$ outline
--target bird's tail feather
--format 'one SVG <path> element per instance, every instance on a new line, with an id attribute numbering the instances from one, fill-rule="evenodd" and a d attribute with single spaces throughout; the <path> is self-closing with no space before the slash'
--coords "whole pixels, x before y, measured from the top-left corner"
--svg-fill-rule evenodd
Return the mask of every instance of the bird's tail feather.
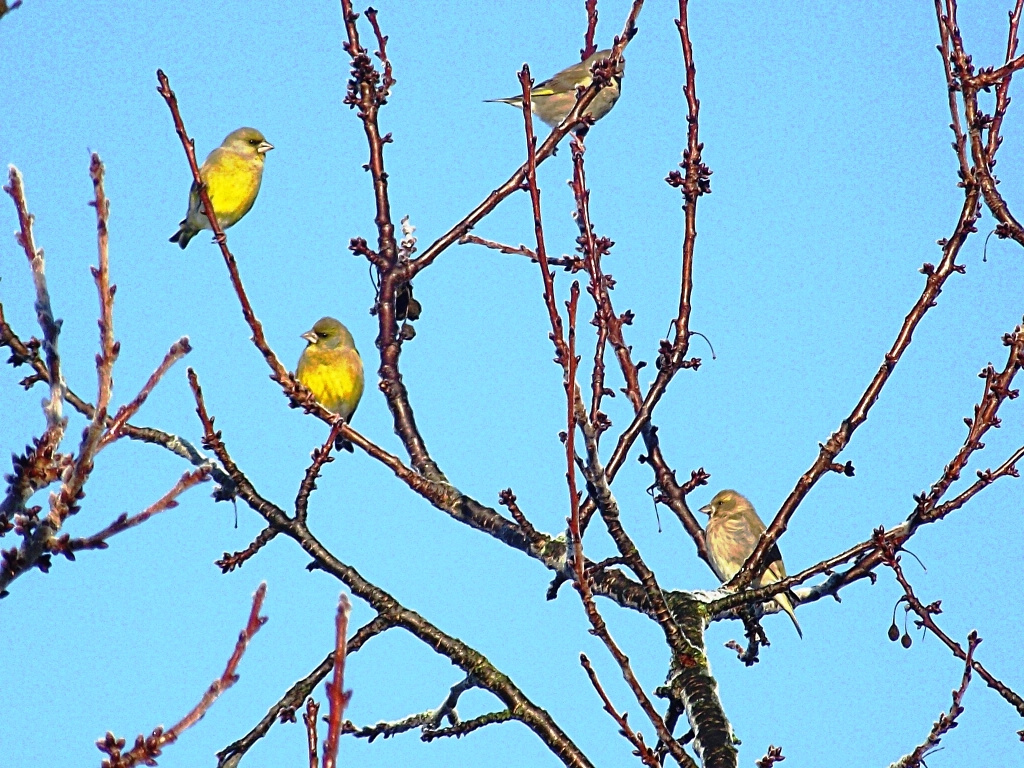
<path id="1" fill-rule="evenodd" d="M 181 249 L 185 249 L 191 239 L 195 236 L 196 232 L 189 230 L 182 225 L 181 228 L 170 237 L 168 241 L 177 243 Z"/>
<path id="2" fill-rule="evenodd" d="M 774 596 L 775 601 L 778 603 L 782 610 L 786 612 L 792 621 L 800 638 L 803 638 L 802 630 L 795 615 L 790 598 L 785 593 L 779 593 Z"/>

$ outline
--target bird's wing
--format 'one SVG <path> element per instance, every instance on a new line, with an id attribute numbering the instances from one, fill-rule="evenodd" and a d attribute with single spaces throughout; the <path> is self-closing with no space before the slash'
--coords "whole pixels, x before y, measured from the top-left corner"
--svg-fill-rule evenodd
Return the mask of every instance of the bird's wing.
<path id="1" fill-rule="evenodd" d="M 786 577 L 786 571 L 782 559 L 781 553 L 776 543 L 772 547 L 769 551 L 766 559 L 769 564 L 765 572 L 766 576 L 770 574 L 778 576 L 774 580 L 780 580 Z"/>
<path id="2" fill-rule="evenodd" d="M 534 95 L 551 95 L 555 93 L 561 93 L 573 90 L 579 85 L 588 86 L 592 80 L 588 66 L 581 63 L 571 67 L 536 85 L 530 92 Z"/>

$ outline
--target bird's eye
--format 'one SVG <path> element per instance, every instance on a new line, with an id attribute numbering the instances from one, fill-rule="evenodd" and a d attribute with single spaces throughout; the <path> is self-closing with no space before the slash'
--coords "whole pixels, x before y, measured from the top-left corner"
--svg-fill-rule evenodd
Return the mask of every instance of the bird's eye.
<path id="1" fill-rule="evenodd" d="M 326 332 L 320 331 L 322 332 L 317 332 L 317 336 L 321 338 L 327 338 L 328 334 Z"/>

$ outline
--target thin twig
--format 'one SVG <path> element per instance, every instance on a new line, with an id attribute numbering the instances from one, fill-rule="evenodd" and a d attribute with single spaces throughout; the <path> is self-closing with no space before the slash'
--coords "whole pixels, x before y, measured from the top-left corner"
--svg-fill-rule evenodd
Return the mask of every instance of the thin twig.
<path id="1" fill-rule="evenodd" d="M 525 256 L 532 262 L 537 263 L 537 257 L 535 251 L 522 244 L 518 246 L 512 246 L 490 240 L 468 233 L 457 240 L 459 244 L 477 244 L 500 252 L 504 254 L 519 255 Z M 581 259 L 571 256 L 554 257 L 548 256 L 549 265 L 562 267 L 569 272 L 577 272 L 584 267 Z"/>
<path id="2" fill-rule="evenodd" d="M 244 317 L 252 332 L 252 340 L 272 370 L 272 379 L 283 387 L 289 396 L 294 395 L 294 379 L 270 347 L 266 339 L 261 323 L 256 316 L 243 286 L 235 258 L 228 248 L 226 235 L 213 208 L 206 185 L 201 177 L 193 140 L 187 134 L 180 112 L 175 94 L 171 89 L 168 78 L 162 70 L 156 70 L 159 83 L 158 91 L 168 105 L 177 132 L 185 152 L 202 206 L 203 213 L 207 218 L 228 270 L 230 279 L 241 306 Z"/>
<path id="3" fill-rule="evenodd" d="M 437 708 L 412 714 L 395 721 L 382 721 L 372 725 L 358 728 L 350 722 L 346 722 L 344 732 L 351 734 L 357 738 L 365 738 L 371 743 L 380 736 L 386 739 L 417 728 L 421 728 L 421 740 L 430 741 L 441 727 L 442 721 L 447 720 L 450 725 L 456 726 L 461 722 L 458 716 L 457 707 L 460 698 L 466 691 L 479 686 L 472 675 L 467 675 L 464 679 L 452 686 L 444 700 Z"/>
<path id="4" fill-rule="evenodd" d="M 244 736 L 217 753 L 218 761 L 217 768 L 233 768 L 256 742 L 265 736 L 276 722 L 293 721 L 295 712 L 326 676 L 333 670 L 335 651 L 332 649 L 318 666 L 307 675 L 292 685 L 284 695 L 266 714 L 255 727 Z M 377 616 L 358 630 L 347 640 L 346 647 L 347 654 L 354 654 L 370 639 L 394 626 L 385 618 Z"/>
<path id="5" fill-rule="evenodd" d="M 592 765 L 587 758 L 542 708 L 533 703 L 508 676 L 498 670 L 487 658 L 458 639 L 445 633 L 418 614 L 404 607 L 390 594 L 363 578 L 355 569 L 336 558 L 308 529 L 305 524 L 290 517 L 279 507 L 260 495 L 232 459 L 207 410 L 197 376 L 190 369 L 189 376 L 204 434 L 203 445 L 215 453 L 237 488 L 239 497 L 265 520 L 300 545 L 305 553 L 313 559 L 316 568 L 332 575 L 344 583 L 352 593 L 369 604 L 389 622 L 408 631 L 436 652 L 443 655 L 467 673 L 471 672 L 483 688 L 491 692 L 514 713 L 515 718 L 529 727 L 562 762 L 571 768 L 588 768 Z"/>
<path id="6" fill-rule="evenodd" d="M 598 15 L 597 0 L 585 0 L 585 9 L 587 17 L 587 27 L 585 35 L 584 47 L 580 50 L 581 61 L 585 61 L 598 50 L 595 41 L 596 29 L 598 21 Z"/>
<path id="7" fill-rule="evenodd" d="M 33 230 L 34 216 L 29 212 L 22 177 L 17 168 L 12 165 L 9 169 L 9 184 L 3 188 L 14 201 L 18 216 L 20 229 L 15 238 L 25 251 L 31 268 L 36 295 L 35 309 L 43 337 L 42 346 L 50 376 L 50 401 L 44 405 L 48 428 L 63 430 L 63 415 L 62 410 L 64 382 L 61 372 L 58 344 L 61 322 L 54 319 L 45 273 L 45 262 L 43 250 L 35 245 Z"/>
<path id="8" fill-rule="evenodd" d="M 169 729 L 155 728 L 149 737 L 138 736 L 132 749 L 125 753 L 121 751 L 125 745 L 125 740 L 117 738 L 109 731 L 103 739 L 97 741 L 97 747 L 108 756 L 102 763 L 103 768 L 131 768 L 137 764 L 153 765 L 166 746 L 175 742 L 181 734 L 200 720 L 224 691 L 231 687 L 239 679 L 236 670 L 249 642 L 268 619 L 259 615 L 266 592 L 266 584 L 262 583 L 254 594 L 252 607 L 246 626 L 240 634 L 234 650 L 221 676 L 213 682 L 198 704 L 183 718 Z"/>
<path id="9" fill-rule="evenodd" d="M 742 568 L 727 585 L 734 589 L 745 587 L 763 570 L 767 554 L 786 530 L 789 522 L 804 499 L 820 478 L 831 472 L 836 458 L 848 445 L 858 427 L 865 422 L 872 407 L 877 401 L 896 366 L 911 343 L 914 332 L 930 309 L 934 307 L 946 281 L 952 274 L 964 272 L 964 268 L 956 263 L 956 259 L 968 236 L 975 231 L 974 225 L 978 217 L 979 187 L 968 175 L 961 182 L 965 191 L 964 203 L 956 226 L 950 238 L 941 242 L 942 258 L 937 266 L 926 264 L 920 269 L 926 276 L 925 287 L 904 321 L 891 348 L 885 355 L 882 363 L 850 414 L 819 448 L 819 454 L 810 468 L 801 476 Z M 954 131 L 958 130 L 954 121 Z"/>
<path id="10" fill-rule="evenodd" d="M 135 415 L 147 399 L 161 379 L 176 362 L 192 351 L 188 337 L 182 337 L 172 345 L 157 369 L 152 373 L 138 394 L 128 403 L 119 408 L 112 420 L 106 423 L 107 430 L 102 440 L 102 447 L 116 440 L 124 434 L 127 426 L 127 421 Z"/>
<path id="11" fill-rule="evenodd" d="M 334 460 L 330 454 L 335 445 L 343 426 L 344 422 L 339 421 L 332 425 L 327 441 L 321 446 L 313 450 L 311 456 L 312 462 L 306 471 L 295 502 L 295 513 L 296 519 L 304 522 L 307 516 L 309 496 L 316 487 L 316 481 L 325 464 Z"/>
<path id="12" fill-rule="evenodd" d="M 937 625 L 932 616 L 941 612 L 940 601 L 925 605 L 918 599 L 903 573 L 899 557 L 882 535 L 877 537 L 884 564 L 891 568 L 904 592 L 903 600 L 918 617 L 915 623 L 929 631 L 951 650 L 955 657 L 969 663 L 972 669 L 978 673 L 990 688 L 994 690 L 1016 709 L 1019 715 L 1024 717 L 1024 698 L 1018 695 L 984 668 L 978 661 L 969 658 L 966 651 Z"/>
<path id="13" fill-rule="evenodd" d="M 308 750 L 309 768 L 318 768 L 318 736 L 317 731 L 319 706 L 312 697 L 308 697 L 306 704 L 306 710 L 303 716 L 303 721 L 306 727 Z"/>
<path id="14" fill-rule="evenodd" d="M 964 670 L 959 688 L 952 691 L 952 704 L 948 713 L 941 713 L 924 742 L 915 748 L 913 752 L 890 765 L 890 768 L 919 768 L 924 764 L 924 758 L 939 745 L 942 736 L 958 725 L 957 719 L 964 709 L 961 703 L 971 679 L 974 652 L 981 641 L 975 630 L 969 634 Z"/>
<path id="15" fill-rule="evenodd" d="M 327 692 L 329 705 L 328 732 L 324 744 L 322 768 L 335 768 L 343 715 L 352 695 L 352 691 L 344 691 L 344 672 L 347 653 L 346 647 L 348 620 L 352 606 L 346 594 L 342 593 L 339 598 L 336 619 L 336 644 L 334 656 L 333 679 L 327 683 Z"/>
<path id="16" fill-rule="evenodd" d="M 604 710 L 616 721 L 620 728 L 620 732 L 634 747 L 634 754 L 640 757 L 641 761 L 652 768 L 661 768 L 661 765 L 653 751 L 644 742 L 642 734 L 638 732 L 634 732 L 628 723 L 628 713 L 619 714 L 604 690 L 587 656 L 581 652 L 579 661 L 586 671 L 592 684 L 602 701 Z"/>
<path id="17" fill-rule="evenodd" d="M 100 531 L 88 537 L 71 539 L 66 533 L 51 542 L 51 550 L 55 553 L 63 554 L 73 561 L 75 552 L 83 550 L 108 548 L 108 538 L 139 525 L 161 512 L 172 509 L 178 506 L 177 498 L 188 489 L 208 480 L 210 473 L 209 469 L 203 468 L 190 472 L 186 472 L 165 495 L 141 512 L 130 517 L 126 514 L 122 514 L 112 523 Z"/>

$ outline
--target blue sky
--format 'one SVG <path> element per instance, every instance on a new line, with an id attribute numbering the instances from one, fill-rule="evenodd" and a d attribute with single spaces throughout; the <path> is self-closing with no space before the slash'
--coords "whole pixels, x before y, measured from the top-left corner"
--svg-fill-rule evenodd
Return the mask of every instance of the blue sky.
<path id="1" fill-rule="evenodd" d="M 190 175 L 154 74 L 166 70 L 201 158 L 241 124 L 257 126 L 273 144 L 259 201 L 228 239 L 270 343 L 291 367 L 305 344 L 298 336 L 326 313 L 345 321 L 373 372 L 373 292 L 366 263 L 347 251 L 350 237 L 376 238 L 363 128 L 342 101 L 348 71 L 337 5 L 194 2 L 58 6 L 31 0 L 0 22 L 0 159 L 21 169 L 47 267 L 69 383 L 94 398 L 97 302 L 88 269 L 96 260 L 89 150 L 106 162 L 119 357 L 114 400 L 133 397 L 173 340 L 188 334 L 209 407 L 234 457 L 264 495 L 288 506 L 325 426 L 288 408 L 252 344 L 218 252 L 204 233 L 184 253 L 167 241 L 184 212 Z M 714 193 L 700 201 L 692 327 L 713 341 L 717 360 L 695 339 L 704 367 L 679 373 L 656 416 L 666 457 L 682 476 L 702 465 L 713 479 L 690 498 L 699 507 L 719 488 L 736 487 L 770 518 L 862 392 L 923 286 L 920 264 L 940 258 L 935 241 L 950 234 L 962 203 L 931 4 L 695 3 L 690 9 L 706 161 Z M 0 689 L 21 715 L 0 721 L 0 758 L 8 764 L 99 764 L 93 741 L 109 729 L 126 738 L 180 718 L 222 670 L 260 581 L 268 581 L 267 623 L 241 664 L 241 681 L 159 761 L 165 768 L 212 764 L 212 754 L 247 731 L 290 684 L 314 667 L 330 647 L 338 586 L 282 539 L 234 573 L 223 577 L 212 561 L 247 544 L 262 526 L 246 508 L 212 503 L 206 486 L 184 495 L 180 506 L 111 541 L 111 548 L 18 580 L 0 607 Z M 632 760 L 577 664 L 586 650 L 619 708 L 630 699 L 570 589 L 552 603 L 542 599 L 550 576 L 537 564 L 440 514 L 358 452 L 330 464 L 310 505 L 310 526 L 337 555 L 443 629 L 485 653 L 602 765 Z M 437 461 L 457 486 L 489 505 L 509 486 L 538 528 L 557 533 L 566 517 L 561 372 L 553 363 L 537 265 L 472 246 L 456 246 L 415 281 L 424 314 L 401 359 L 417 421 Z M 398 83 L 381 116 L 394 214 L 410 216 L 425 247 L 513 172 L 524 156 L 521 117 L 511 108 L 482 100 L 512 94 L 523 61 L 544 78 L 578 58 L 585 22 L 581 2 L 439 2 L 378 5 Z M 904 650 L 885 636 L 899 591 L 888 572 L 799 612 L 803 642 L 781 616 L 765 619 L 773 644 L 749 670 L 721 645 L 743 634 L 739 624 L 715 624 L 707 634 L 711 662 L 747 766 L 778 743 L 793 765 L 890 763 L 922 740 L 959 680 L 963 667 L 931 636 Z M 967 273 L 953 276 L 848 452 L 856 477 L 826 476 L 805 502 L 780 545 L 793 573 L 901 521 L 961 445 L 986 363 L 1005 363 L 1000 337 L 1021 320 L 1021 255 L 1014 243 L 992 239 L 982 263 L 987 214 L 961 254 Z M 637 313 L 627 336 L 650 381 L 657 346 L 676 310 L 682 227 L 679 193 L 663 182 L 685 144 L 683 73 L 673 4 L 650 2 L 630 46 L 622 99 L 586 140 L 595 229 L 617 243 L 605 266 L 617 279 L 615 307 Z M 973 627 L 985 638 L 977 658 L 1019 692 L 1022 547 L 1020 483 L 1006 479 L 911 543 L 928 572 L 904 558 L 921 599 L 942 599 L 941 627 L 962 642 Z M 437 706 L 460 676 L 448 662 L 398 631 L 374 640 L 348 664 L 352 719 L 361 725 Z M 371 744 L 344 739 L 341 758 L 353 765 L 556 765 L 526 728 L 512 723 L 424 746 L 413 734 Z M 71 534 L 86 535 L 162 496 L 186 467 L 164 451 L 123 441 L 101 454 Z M 646 489 L 652 478 L 633 453 L 614 485 L 627 528 L 667 588 L 713 588 L 716 581 L 667 511 L 659 531 Z M 988 765 L 1020 760 L 1019 717 L 976 678 L 960 723 L 928 765 Z M 1 448 L 17 452 L 42 429 L 41 390 L 21 393 L 22 370 L 0 369 Z M 549 252 L 574 248 L 568 146 L 539 170 Z M 604 614 L 648 690 L 663 681 L 667 657 L 656 626 L 608 607 Z M 200 428 L 180 363 L 135 420 L 199 441 Z M 0 238 L 0 295 L 8 320 L 23 337 L 36 333 L 25 255 L 8 235 Z M 959 21 L 978 65 L 1003 60 L 1006 4 L 965 3 Z M 528 196 L 518 194 L 476 229 L 476 234 L 515 244 L 533 241 Z M 304 732 L 296 725 L 276 727 L 242 764 L 269 766 L 304 761 Z M 1012 209 L 1024 178 L 1020 119 L 1012 105 L 997 168 Z M 1022 442 L 1022 405 L 1015 401 L 968 471 L 997 465 Z M 372 376 L 354 426 L 390 450 L 402 450 Z M 620 30 L 628 3 L 601 1 L 600 46 Z M 496 708 L 487 695 L 471 691 L 459 709 L 465 718 Z M 605 406 L 618 429 L 628 423 L 629 405 L 620 395 Z M 590 557 L 611 555 L 612 543 L 599 532 L 586 542 Z M 16 228 L 13 205 L 0 200 L 4 232 Z M 630 721 L 651 738 L 635 706 Z M 69 427 L 69 447 L 85 422 Z M 357 604 L 353 622 L 371 617 Z"/>

